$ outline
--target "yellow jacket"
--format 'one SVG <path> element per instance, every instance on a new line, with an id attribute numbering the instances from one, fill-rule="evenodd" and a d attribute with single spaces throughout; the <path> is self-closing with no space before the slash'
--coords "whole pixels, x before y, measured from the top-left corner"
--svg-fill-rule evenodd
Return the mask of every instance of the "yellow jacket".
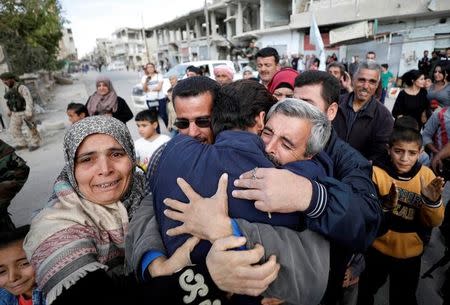
<path id="1" fill-rule="evenodd" d="M 399 194 L 398 204 L 391 213 L 392 220 L 389 224 L 389 229 L 386 234 L 376 239 L 372 246 L 379 251 L 389 256 L 397 258 L 411 258 L 422 254 L 424 243 L 419 233 L 430 233 L 432 228 L 438 226 L 442 223 L 444 215 L 444 207 L 441 200 L 435 203 L 430 203 L 421 196 L 421 189 L 420 176 L 424 177 L 425 183 L 430 183 L 435 177 L 434 173 L 427 167 L 421 166 L 417 173 L 412 177 L 406 178 L 392 177 L 382 168 L 375 166 L 373 168 L 373 180 L 378 190 L 380 197 L 388 195 L 392 182 L 395 181 Z"/>

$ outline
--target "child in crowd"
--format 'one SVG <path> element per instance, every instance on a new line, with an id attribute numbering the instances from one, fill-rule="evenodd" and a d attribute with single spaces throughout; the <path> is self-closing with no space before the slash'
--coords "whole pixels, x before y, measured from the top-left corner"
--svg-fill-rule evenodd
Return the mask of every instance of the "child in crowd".
<path id="1" fill-rule="evenodd" d="M 80 103 L 73 103 L 73 102 L 68 104 L 66 112 L 70 122 L 73 124 L 84 118 L 89 116 L 86 106 Z"/>
<path id="2" fill-rule="evenodd" d="M 366 268 L 360 278 L 358 304 L 370 305 L 374 303 L 374 296 L 378 289 L 383 286 L 389 275 L 389 304 L 417 304 L 416 293 L 419 279 L 422 254 L 430 236 L 432 228 L 440 225 L 444 215 L 444 207 L 441 200 L 444 182 L 443 178 L 435 176 L 431 169 L 422 165 L 418 161 L 422 148 L 422 137 L 416 128 L 412 128 L 407 124 L 401 123 L 409 117 L 402 117 L 397 120 L 389 141 L 388 154 L 385 159 L 379 160 L 373 169 L 373 180 L 381 199 L 383 211 L 385 212 L 386 225 L 384 229 L 385 234 L 376 239 L 366 254 Z"/>
<path id="3" fill-rule="evenodd" d="M 0 304 L 7 305 L 44 305 L 45 303 L 41 291 L 36 288 L 35 275 L 35 271 L 27 259 L 23 246 L 24 239 L 29 230 L 30 226 L 26 225 L 10 231 L 0 233 Z"/>
<path id="4" fill-rule="evenodd" d="M 138 113 L 135 117 L 135 119 L 138 129 L 141 138 L 135 141 L 136 160 L 139 167 L 145 172 L 147 169 L 148 163 L 153 153 L 162 145 L 170 140 L 170 136 L 159 134 L 157 130 L 158 126 L 158 119 L 157 112 L 153 110 L 145 110 Z"/>
<path id="5" fill-rule="evenodd" d="M 394 82 L 394 75 L 387 69 L 389 68 L 388 64 L 381 64 L 381 80 L 382 90 L 380 100 L 381 103 L 384 104 L 386 96 L 387 96 L 388 90 L 390 83 Z"/>

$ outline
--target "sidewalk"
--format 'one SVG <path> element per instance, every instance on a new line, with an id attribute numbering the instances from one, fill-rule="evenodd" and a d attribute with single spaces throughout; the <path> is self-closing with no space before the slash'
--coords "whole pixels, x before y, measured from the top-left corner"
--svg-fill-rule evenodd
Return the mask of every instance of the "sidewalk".
<path id="1" fill-rule="evenodd" d="M 74 84 L 70 85 L 56 85 L 52 95 L 51 101 L 46 105 L 43 113 L 38 113 L 34 119 L 42 123 L 37 125 L 42 138 L 41 147 L 35 151 L 22 150 L 15 152 L 25 160 L 30 168 L 30 174 L 26 184 L 12 202 L 9 210 L 16 225 L 21 225 L 29 222 L 34 211 L 43 207 L 47 201 L 51 194 L 51 189 L 54 182 L 64 165 L 63 152 L 63 140 L 65 129 L 69 124 L 66 114 L 66 107 L 71 102 L 79 102 L 84 104 L 88 97 L 84 83 L 80 80 L 74 80 Z M 0 138 L 9 144 L 15 145 L 9 133 L 10 132 L 1 132 Z"/>

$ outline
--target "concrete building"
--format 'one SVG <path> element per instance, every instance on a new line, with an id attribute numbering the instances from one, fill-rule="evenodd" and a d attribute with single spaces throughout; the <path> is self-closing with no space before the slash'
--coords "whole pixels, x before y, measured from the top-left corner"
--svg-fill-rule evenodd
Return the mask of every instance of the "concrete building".
<path id="1" fill-rule="evenodd" d="M 250 40 L 256 38 L 258 47 L 272 46 L 278 50 L 281 56 L 289 56 L 293 54 L 318 54 L 314 46 L 309 44 L 309 33 L 312 15 L 315 15 L 328 55 L 334 53 L 350 62 L 352 56 L 358 55 L 363 59 L 367 51 L 372 50 L 377 53 L 377 58 L 380 63 L 389 63 L 394 74 L 402 74 L 406 71 L 415 67 L 424 50 L 438 50 L 450 46 L 450 1 L 446 0 L 301 0 L 216 0 L 207 3 L 206 7 L 197 9 L 173 20 L 148 29 L 156 38 L 156 56 L 160 64 L 168 61 L 170 65 L 191 60 L 218 59 L 234 59 L 248 44 Z"/>
<path id="2" fill-rule="evenodd" d="M 62 29 L 63 35 L 59 43 L 59 52 L 57 58 L 60 59 L 78 60 L 77 50 L 75 46 L 73 36 L 72 29 L 70 28 L 64 28 Z"/>
<path id="3" fill-rule="evenodd" d="M 145 37 L 143 29 L 135 28 L 120 28 L 113 32 L 111 62 L 117 61 L 121 62 L 133 69 L 143 65 L 151 59 L 152 49 L 154 49 L 154 44 L 153 39 Z M 150 33 L 145 31 L 147 37 Z"/>
<path id="4" fill-rule="evenodd" d="M 99 60 L 95 60 L 97 61 L 101 61 L 106 65 L 110 64 L 112 61 L 112 56 L 114 52 L 113 44 L 111 39 L 101 38 L 97 38 L 96 41 L 96 46 L 93 51 L 94 57 Z"/>
<path id="5" fill-rule="evenodd" d="M 422 56 L 424 50 L 440 50 L 450 47 L 450 0 L 379 0 L 375 1 L 369 0 L 320 0 L 311 1 L 299 0 L 295 2 L 296 8 L 291 18 L 290 26 L 300 30 L 310 28 L 311 14 L 314 13 L 318 24 L 325 33 L 329 32 L 330 36 L 329 43 L 339 47 L 339 59 L 344 57 L 349 61 L 354 54 L 364 59 L 367 51 L 371 50 L 376 52 L 378 63 L 388 63 L 393 74 L 401 76 L 405 72 L 411 69 L 417 68 L 417 62 Z"/>

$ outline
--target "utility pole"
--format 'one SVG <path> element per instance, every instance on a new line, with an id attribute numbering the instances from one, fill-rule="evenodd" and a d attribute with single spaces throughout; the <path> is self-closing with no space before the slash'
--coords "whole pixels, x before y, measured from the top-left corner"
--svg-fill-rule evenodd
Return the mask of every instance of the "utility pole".
<path id="1" fill-rule="evenodd" d="M 148 45 L 146 36 L 144 22 L 143 15 L 141 12 L 142 29 L 142 33 L 145 45 L 147 60 L 147 62 L 151 62 L 151 58 L 150 57 Z"/>
<path id="2" fill-rule="evenodd" d="M 204 12 L 206 23 L 206 28 L 207 44 L 208 56 L 208 60 L 211 59 L 210 56 L 210 34 L 209 19 L 207 7 L 207 0 L 205 0 L 204 3 Z"/>

